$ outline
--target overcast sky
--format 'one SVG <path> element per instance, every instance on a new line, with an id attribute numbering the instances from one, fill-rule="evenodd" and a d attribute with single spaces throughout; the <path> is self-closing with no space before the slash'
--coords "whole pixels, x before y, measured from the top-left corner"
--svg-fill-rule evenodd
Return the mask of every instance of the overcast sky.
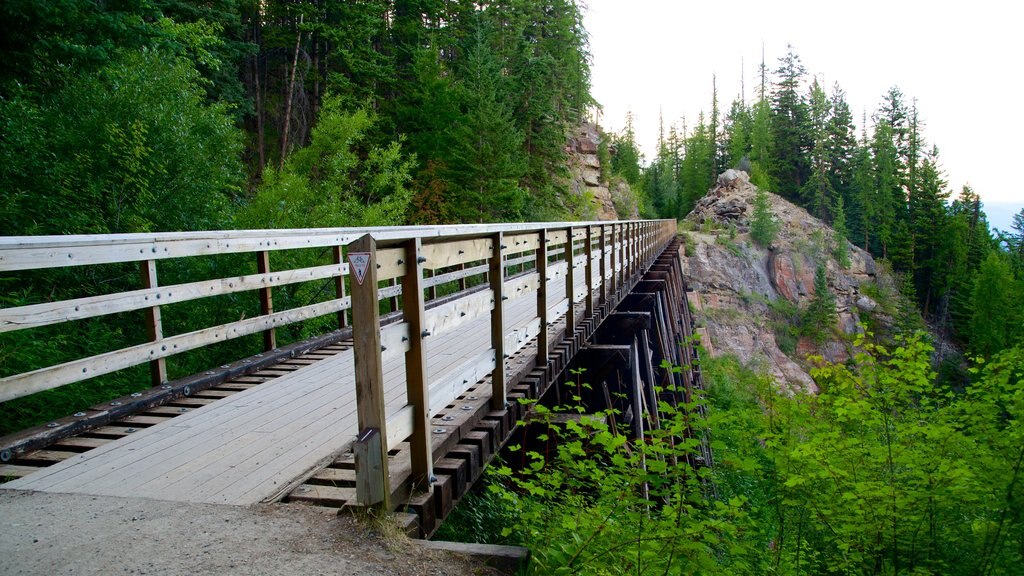
<path id="1" fill-rule="evenodd" d="M 792 44 L 810 75 L 816 75 L 829 89 L 837 81 L 845 91 L 859 129 L 863 110 L 870 116 L 889 87 L 897 85 L 909 100 L 916 98 L 927 144 L 939 146 L 940 160 L 955 196 L 966 182 L 989 204 L 1000 202 L 1024 203 L 1024 152 L 1018 144 L 1024 137 L 1021 58 L 1024 54 L 1024 9 L 1018 0 L 955 2 L 944 1 L 862 0 L 841 3 L 827 1 L 773 1 L 586 0 L 585 24 L 591 38 L 593 94 L 603 107 L 602 125 L 609 131 L 621 130 L 627 111 L 633 111 L 638 142 L 649 159 L 657 144 L 659 109 L 667 127 L 685 116 L 691 125 L 701 110 L 711 111 L 712 75 L 716 74 L 722 114 L 741 90 L 741 78 L 745 77 L 748 102 L 756 95 L 757 70 L 763 46 L 768 69 L 775 69 L 788 44 Z"/>

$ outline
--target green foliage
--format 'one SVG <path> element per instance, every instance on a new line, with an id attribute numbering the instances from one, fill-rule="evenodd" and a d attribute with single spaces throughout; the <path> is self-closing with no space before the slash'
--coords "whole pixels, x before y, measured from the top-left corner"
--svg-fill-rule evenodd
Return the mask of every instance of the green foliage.
<path id="1" fill-rule="evenodd" d="M 960 395 L 936 386 L 930 362 L 931 347 L 917 335 L 899 340 L 891 346 L 873 344 L 867 335 L 854 342 L 859 353 L 847 363 L 833 365 L 817 359 L 813 375 L 821 391 L 816 395 L 780 392 L 770 380 L 727 357 L 701 362 L 708 388 L 687 409 L 705 405 L 704 418 L 661 403 L 662 427 L 643 441 L 631 441 L 610 429 L 602 413 L 549 425 L 548 438 L 558 446 L 547 456 L 527 452 L 521 474 L 502 466 L 491 478 L 484 504 L 504 526 L 498 541 L 529 545 L 534 556 L 528 571 L 539 574 L 802 574 L 1014 574 L 1022 562 L 1024 483 L 1024 349 L 1012 347 L 974 371 L 974 382 Z M 695 439 L 672 443 L 665 436 L 690 428 L 702 431 L 714 450 L 715 468 L 693 469 L 685 463 L 699 445 Z M 550 409 L 535 407 L 542 418 Z"/>
<path id="2" fill-rule="evenodd" d="M 742 541 L 746 517 L 744 497 L 725 500 L 708 497 L 708 468 L 693 468 L 689 463 L 698 452 L 699 442 L 695 437 L 676 443 L 671 439 L 692 425 L 683 409 L 662 403 L 662 430 L 654 430 L 642 441 L 629 443 L 626 437 L 611 429 L 604 414 L 588 415 L 561 423 L 549 423 L 548 438 L 557 438 L 557 448 L 548 459 L 535 452 L 527 453 L 525 469 L 519 474 L 504 466 L 496 474 L 504 483 L 489 486 L 493 495 L 518 512 L 518 517 L 502 531 L 531 548 L 530 574 L 680 574 L 715 571 L 724 558 L 742 558 L 750 552 Z M 538 405 L 535 410 L 542 415 L 548 410 Z M 693 410 L 702 399 L 685 408 Z"/>
<path id="3" fill-rule="evenodd" d="M 309 145 L 291 153 L 280 172 L 269 168 L 265 173 L 263 183 L 255 196 L 237 217 L 238 225 L 248 228 L 281 228 L 397 225 L 403 223 L 413 194 L 408 188 L 412 161 L 402 153 L 401 146 L 396 142 L 382 148 L 366 143 L 366 134 L 373 124 L 373 116 L 362 110 L 352 113 L 342 112 L 339 100 L 329 98 L 325 102 Z"/>
<path id="4" fill-rule="evenodd" d="M 1024 337 L 1024 285 L 1014 277 L 1007 257 L 993 252 L 982 263 L 975 280 L 970 328 L 972 350 L 976 353 L 985 356 L 989 356 L 1009 346 Z"/>
<path id="5" fill-rule="evenodd" d="M 754 205 L 754 211 L 750 226 L 750 233 L 752 238 L 756 244 L 762 247 L 769 247 L 774 240 L 779 230 L 779 224 L 772 213 L 769 199 L 766 192 L 759 188 L 756 193 Z"/>
<path id="6" fill-rule="evenodd" d="M 197 74 L 187 61 L 154 52 L 126 53 L 100 71 L 82 73 L 40 104 L 18 96 L 0 103 L 0 119 L 4 126 L 0 147 L 0 202 L 10 213 L 0 229 L 5 234 L 140 232 L 218 228 L 225 219 L 229 201 L 239 193 L 241 139 L 223 105 L 206 105 Z"/>
<path id="7" fill-rule="evenodd" d="M 850 252 L 849 243 L 847 235 L 846 218 L 843 199 L 841 195 L 837 195 L 832 226 L 834 233 L 832 255 L 836 260 L 840 267 L 844 269 L 850 267 Z"/>

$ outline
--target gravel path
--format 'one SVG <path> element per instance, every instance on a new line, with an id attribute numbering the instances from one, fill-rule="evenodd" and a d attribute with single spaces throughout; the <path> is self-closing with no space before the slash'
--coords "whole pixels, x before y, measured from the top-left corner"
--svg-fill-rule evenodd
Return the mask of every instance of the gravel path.
<path id="1" fill-rule="evenodd" d="M 496 574 L 480 564 L 447 554 L 422 549 L 401 535 L 385 535 L 352 517 L 301 505 L 266 505 L 247 507 L 179 503 L 144 499 L 132 499 L 0 490 L 0 575 L 130 574 L 251 575 L 305 575 L 328 574 L 362 576 L 443 576 Z"/>

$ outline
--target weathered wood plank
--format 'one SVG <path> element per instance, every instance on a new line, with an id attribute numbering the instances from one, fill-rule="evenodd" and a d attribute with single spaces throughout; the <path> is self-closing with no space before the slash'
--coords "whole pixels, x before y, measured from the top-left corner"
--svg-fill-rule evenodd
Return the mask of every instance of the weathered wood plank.
<path id="1" fill-rule="evenodd" d="M 151 307 L 156 303 L 167 305 L 203 298 L 309 281 L 341 276 L 348 273 L 348 264 L 341 264 L 243 276 L 168 286 L 48 303 L 0 309 L 0 332 L 5 332 L 106 315 L 133 311 Z"/>
<path id="2" fill-rule="evenodd" d="M 488 259 L 493 248 L 493 241 L 489 238 L 479 238 L 475 239 L 443 242 L 442 243 L 422 244 L 422 255 L 426 260 L 423 267 L 430 269 L 444 268 Z"/>
<path id="3" fill-rule="evenodd" d="M 398 247 L 377 250 L 376 256 L 376 278 L 378 282 L 394 279 L 405 275 L 406 271 L 406 254 L 404 248 Z"/>
<path id="4" fill-rule="evenodd" d="M 406 251 L 412 261 L 407 264 L 407 271 L 403 279 L 403 318 L 408 325 L 411 336 L 409 349 L 405 357 L 406 388 L 408 405 L 413 408 L 412 429 L 408 436 L 411 462 L 410 478 L 414 489 L 430 492 L 431 488 L 432 467 L 431 432 L 429 425 L 429 396 L 426 354 L 423 340 L 428 333 L 425 311 L 424 293 L 422 284 L 423 270 L 421 259 L 426 253 L 419 239 L 412 239 L 405 244 Z M 388 441 L 386 446 L 397 446 L 397 442 Z M 476 249 L 471 246 L 465 246 L 465 250 L 470 251 Z M 475 241 L 472 246 L 483 244 Z"/>
<path id="5" fill-rule="evenodd" d="M 505 294 L 509 300 L 514 300 L 528 295 L 539 289 L 540 283 L 540 275 L 535 272 L 523 275 L 511 280 L 507 281 L 505 285 Z"/>
<path id="6" fill-rule="evenodd" d="M 145 320 L 147 336 L 151 342 L 156 343 L 163 339 L 161 312 L 160 306 L 153 303 L 145 312 Z M 158 287 L 156 261 L 148 260 L 141 263 L 141 278 L 144 289 L 154 289 Z M 167 381 L 167 373 L 166 360 L 162 358 L 154 358 L 150 363 L 151 385 L 158 386 Z"/>
<path id="7" fill-rule="evenodd" d="M 484 290 L 447 303 L 432 309 L 426 312 L 423 328 L 432 336 L 440 335 L 490 312 L 495 307 L 495 299 L 491 290 Z"/>
<path id="8" fill-rule="evenodd" d="M 512 234 L 505 236 L 504 241 L 505 247 L 503 251 L 505 255 L 511 254 L 515 254 L 523 252 L 536 250 L 540 242 L 540 237 L 536 232 L 529 234 Z"/>
<path id="9" fill-rule="evenodd" d="M 493 236 L 494 246 L 490 260 L 489 280 L 494 302 L 491 312 L 490 324 L 491 330 L 491 346 L 495 351 L 495 360 L 492 375 L 492 387 L 491 406 L 493 410 L 499 410 L 503 408 L 506 400 L 505 377 L 504 323 L 505 295 L 505 273 L 504 258 L 501 247 L 504 243 L 502 233 L 498 232 Z"/>
<path id="10" fill-rule="evenodd" d="M 350 298 L 337 299 L 209 328 L 165 338 L 158 342 L 145 344 L 0 379 L 0 402 L 94 377 L 216 343 L 256 333 L 266 329 L 337 312 L 350 306 Z"/>
<path id="11" fill-rule="evenodd" d="M 371 255 L 362 284 L 357 282 L 352 288 L 353 308 L 353 325 L 354 357 L 358 423 L 359 434 L 364 435 L 373 430 L 381 435 L 380 454 L 373 455 L 372 462 L 379 462 L 379 468 L 374 467 L 374 477 L 366 480 L 374 485 L 384 486 L 382 490 L 374 490 L 370 493 L 360 490 L 359 501 L 366 506 L 380 504 L 384 510 L 389 510 L 389 492 L 388 488 L 386 410 L 384 402 L 384 382 L 381 352 L 381 340 L 379 308 L 377 304 L 378 268 L 405 273 L 404 263 L 398 265 L 397 251 L 405 258 L 404 249 L 384 251 L 389 264 L 378 264 L 376 260 L 378 253 L 375 239 L 368 234 L 351 244 L 349 252 L 363 252 Z M 357 472 L 369 473 L 366 463 L 360 463 L 357 459 Z M 379 500 L 375 497 L 378 493 L 382 493 Z"/>

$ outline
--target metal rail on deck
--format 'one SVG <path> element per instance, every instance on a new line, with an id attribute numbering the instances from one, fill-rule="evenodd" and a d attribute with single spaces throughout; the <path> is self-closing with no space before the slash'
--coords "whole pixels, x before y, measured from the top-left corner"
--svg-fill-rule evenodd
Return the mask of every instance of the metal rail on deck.
<path id="1" fill-rule="evenodd" d="M 491 328 L 490 348 L 466 362 L 463 380 L 474 382 L 489 373 L 493 384 L 492 405 L 497 409 L 505 403 L 504 359 L 537 335 L 546 340 L 546 324 L 580 302 L 589 313 L 661 251 L 675 235 L 676 223 L 670 220 L 651 221 L 578 222 L 345 229 L 277 230 L 0 238 L 0 272 L 18 272 L 63 267 L 137 263 L 141 270 L 141 286 L 135 290 L 0 309 L 0 333 L 28 329 L 125 312 L 142 311 L 150 342 L 0 378 L 0 402 L 148 363 L 155 385 L 167 380 L 166 357 L 236 338 L 263 332 L 265 347 L 274 348 L 278 327 L 333 314 L 340 328 L 347 325 L 351 314 L 355 348 L 359 430 L 376 429 L 379 439 L 370 458 L 377 466 L 360 466 L 368 485 L 386 486 L 388 447 L 410 441 L 414 483 L 428 489 L 431 475 L 430 411 L 458 397 L 459 387 L 447 382 L 429 382 L 421 342 L 479 317 L 489 317 Z M 261 315 L 172 336 L 164 333 L 160 311 L 167 305 L 240 292 L 254 292 Z M 258 263 L 257 273 L 167 285 L 158 283 L 158 263 L 163 260 L 253 252 Z M 286 310 L 274 310 L 273 290 L 282 286 L 309 281 L 334 281 L 330 299 Z M 405 358 L 408 404 L 390 413 L 384 412 L 382 364 Z M 272 271 L 269 253 L 307 248 L 332 248 L 330 264 Z M 506 332 L 503 319 L 504 301 L 537 293 L 537 316 L 523 328 Z M 401 298 L 402 321 L 380 328 L 380 300 Z M 429 306 L 441 285 L 456 283 L 463 287 L 469 277 L 486 284 L 485 289 L 465 290 Z M 545 304 L 548 281 L 564 277 L 567 297 L 550 309 Z M 388 490 L 363 490 L 359 497 L 366 505 L 387 499 Z M 537 362 L 546 362 L 546 346 L 540 346 Z M 575 287 L 577 277 L 586 279 L 582 288 Z M 576 317 L 567 315 L 568 329 Z"/>

